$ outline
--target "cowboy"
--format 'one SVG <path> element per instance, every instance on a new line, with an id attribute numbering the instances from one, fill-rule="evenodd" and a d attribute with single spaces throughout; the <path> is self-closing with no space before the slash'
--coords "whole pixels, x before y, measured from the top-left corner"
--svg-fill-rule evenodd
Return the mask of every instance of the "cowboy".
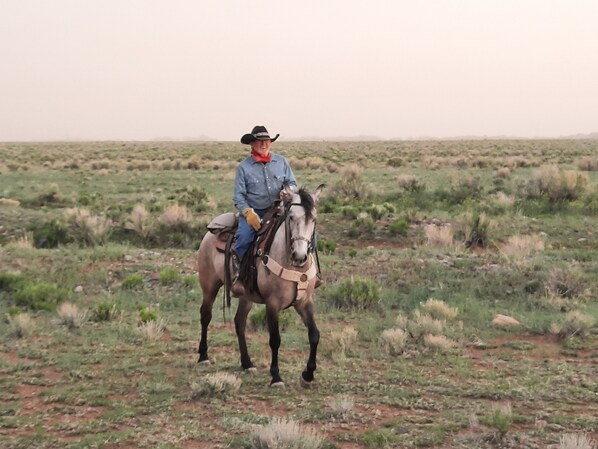
<path id="1" fill-rule="evenodd" d="M 232 255 L 233 267 L 233 281 L 232 292 L 234 296 L 240 296 L 245 292 L 238 276 L 240 263 L 253 241 L 256 233 L 261 227 L 261 220 L 278 198 L 284 184 L 297 186 L 293 172 L 286 158 L 270 151 L 271 144 L 276 141 L 280 134 L 271 138 L 265 126 L 257 125 L 252 129 L 251 133 L 245 134 L 240 139 L 241 143 L 250 145 L 252 154 L 238 164 L 234 183 L 233 196 L 234 205 L 240 213 L 238 227 Z"/>

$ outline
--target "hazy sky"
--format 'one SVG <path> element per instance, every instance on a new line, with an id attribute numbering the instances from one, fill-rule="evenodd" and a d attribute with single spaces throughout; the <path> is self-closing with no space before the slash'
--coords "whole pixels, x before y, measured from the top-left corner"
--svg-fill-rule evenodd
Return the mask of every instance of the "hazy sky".
<path id="1" fill-rule="evenodd" d="M 557 136 L 598 131 L 598 0 L 132 0 L 0 0 L 0 140 L 90 139 L 143 140 L 165 137 L 177 139 L 204 136 L 220 140 L 237 140 L 257 123 L 288 140 L 305 136 L 329 137 L 369 135 L 383 138 L 444 137 L 468 135 Z"/>

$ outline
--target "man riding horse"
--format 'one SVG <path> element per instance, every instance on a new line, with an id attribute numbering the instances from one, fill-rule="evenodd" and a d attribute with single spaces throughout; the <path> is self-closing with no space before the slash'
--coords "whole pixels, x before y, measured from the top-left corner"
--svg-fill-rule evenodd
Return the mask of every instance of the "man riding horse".
<path id="1" fill-rule="evenodd" d="M 255 238 L 255 233 L 261 228 L 261 220 L 268 211 L 278 199 L 284 185 L 297 186 L 293 172 L 286 158 L 282 156 L 271 152 L 271 144 L 278 138 L 279 134 L 272 138 L 269 134 L 265 126 L 257 125 L 252 129 L 251 133 L 245 134 L 240 139 L 241 143 L 250 145 L 252 154 L 240 162 L 236 170 L 233 193 L 234 205 L 240 213 L 238 226 L 232 254 L 233 282 L 231 290 L 233 295 L 237 297 L 242 296 L 245 290 L 239 276 L 241 262 Z M 319 277 L 316 282 L 316 289 L 321 283 Z"/>

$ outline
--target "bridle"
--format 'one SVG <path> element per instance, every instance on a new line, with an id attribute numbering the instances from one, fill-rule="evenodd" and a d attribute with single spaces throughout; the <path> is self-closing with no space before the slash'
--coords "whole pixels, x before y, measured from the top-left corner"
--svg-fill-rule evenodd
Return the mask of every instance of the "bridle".
<path id="1" fill-rule="evenodd" d="M 304 207 L 302 203 L 292 202 L 287 205 L 285 209 L 285 234 L 287 246 L 289 249 L 295 241 L 305 241 L 307 244 L 307 253 L 310 254 L 314 249 L 312 243 L 313 237 L 313 233 L 315 233 L 315 218 L 313 218 L 314 224 L 314 230 L 312 234 L 309 238 L 302 235 L 295 236 L 291 236 L 290 229 L 290 220 L 291 222 L 290 211 L 291 207 L 296 206 Z"/>

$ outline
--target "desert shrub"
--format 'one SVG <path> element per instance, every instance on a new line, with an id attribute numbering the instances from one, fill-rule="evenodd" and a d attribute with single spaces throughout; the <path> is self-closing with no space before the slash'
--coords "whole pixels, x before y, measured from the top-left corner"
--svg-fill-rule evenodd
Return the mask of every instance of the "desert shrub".
<path id="1" fill-rule="evenodd" d="M 377 307 L 380 302 L 380 289 L 377 283 L 372 279 L 360 277 L 353 277 L 343 282 L 334 289 L 330 295 L 329 299 L 334 306 L 343 309 L 349 309 L 358 310 L 371 309 Z"/>
<path id="2" fill-rule="evenodd" d="M 443 335 L 435 335 L 427 334 L 423 336 L 423 343 L 425 347 L 433 351 L 445 353 L 450 351 L 457 346 L 457 343 L 453 341 L 449 338 Z"/>
<path id="3" fill-rule="evenodd" d="M 68 297 L 68 290 L 60 288 L 54 283 L 40 282 L 38 283 L 30 283 L 26 284 L 14 294 L 15 301 L 17 306 L 28 308 L 34 310 L 54 310 L 59 302 Z"/>
<path id="4" fill-rule="evenodd" d="M 355 219 L 359 216 L 360 212 L 360 210 L 356 207 L 351 205 L 347 205 L 342 207 L 341 207 L 340 211 L 342 216 L 346 218 Z"/>
<path id="5" fill-rule="evenodd" d="M 505 403 L 493 403 L 491 407 L 490 413 L 488 416 L 482 417 L 481 422 L 489 427 L 495 428 L 498 432 L 498 437 L 503 438 L 509 431 L 513 422 L 512 407 L 510 402 Z"/>
<path id="6" fill-rule="evenodd" d="M 336 248 L 336 242 L 330 240 L 318 239 L 317 242 L 317 247 L 318 251 L 323 253 L 324 254 L 332 254 L 335 252 Z"/>
<path id="7" fill-rule="evenodd" d="M 358 216 L 351 224 L 348 234 L 351 237 L 358 237 L 364 234 L 370 233 L 375 229 L 375 224 L 373 219 L 367 212 L 361 212 Z"/>
<path id="8" fill-rule="evenodd" d="M 69 235 L 69 231 L 65 223 L 58 220 L 51 220 L 46 222 L 45 222 L 40 225 L 33 228 L 33 238 L 35 246 L 39 248 L 55 248 L 61 245 L 71 243 L 72 239 Z"/>
<path id="9" fill-rule="evenodd" d="M 479 247 L 483 248 L 488 246 L 491 240 L 491 233 L 497 226 L 495 221 L 491 219 L 484 213 L 469 212 L 460 217 L 460 223 L 463 229 L 465 240 L 465 246 L 468 248 L 474 248 Z"/>
<path id="10" fill-rule="evenodd" d="M 502 167 L 498 169 L 497 169 L 495 173 L 495 175 L 497 178 L 506 179 L 510 177 L 511 173 L 511 169 L 508 167 Z"/>
<path id="11" fill-rule="evenodd" d="M 494 197 L 494 201 L 497 205 L 502 207 L 505 208 L 513 206 L 515 202 L 515 197 L 513 196 L 508 195 L 502 191 L 498 191 Z"/>
<path id="12" fill-rule="evenodd" d="M 400 188 L 407 192 L 419 192 L 425 190 L 425 184 L 418 179 L 415 175 L 404 174 L 397 177 L 397 181 Z"/>
<path id="13" fill-rule="evenodd" d="M 47 192 L 43 192 L 38 195 L 36 205 L 41 206 L 47 206 L 56 204 L 60 204 L 63 200 L 63 194 L 61 193 L 58 184 L 52 183 L 48 188 Z"/>
<path id="14" fill-rule="evenodd" d="M 380 337 L 380 343 L 384 351 L 392 356 L 399 355 L 403 353 L 408 339 L 408 335 L 403 329 L 399 328 L 393 328 L 391 329 L 387 329 L 383 331 Z"/>
<path id="15" fill-rule="evenodd" d="M 404 161 L 399 157 L 392 157 L 387 160 L 387 165 L 391 167 L 400 167 L 404 165 Z"/>
<path id="16" fill-rule="evenodd" d="M 383 204 L 373 204 L 367 208 L 367 211 L 371 217 L 375 220 L 379 220 L 389 214 L 389 210 L 387 205 Z"/>
<path id="17" fill-rule="evenodd" d="M 367 200 L 371 194 L 371 188 L 366 185 L 362 177 L 362 168 L 355 164 L 351 164 L 342 168 L 340 180 L 331 187 L 330 195 L 342 201 L 346 202 L 356 200 Z"/>
<path id="18" fill-rule="evenodd" d="M 156 243 L 166 246 L 183 247 L 189 247 L 193 241 L 202 239 L 202 235 L 199 229 L 203 226 L 200 222 L 194 223 L 193 218 L 187 207 L 179 205 L 171 205 L 162 214 L 159 219 L 158 225 L 152 236 Z"/>
<path id="19" fill-rule="evenodd" d="M 452 180 L 451 184 L 448 191 L 441 187 L 436 190 L 435 194 L 438 199 L 449 204 L 463 204 L 467 199 L 474 200 L 478 199 L 482 196 L 483 190 L 479 178 L 468 176 L 464 176 Z"/>
<path id="20" fill-rule="evenodd" d="M 396 236 L 406 236 L 410 226 L 406 218 L 401 217 L 393 221 L 389 226 L 389 231 L 391 235 Z"/>
<path id="21" fill-rule="evenodd" d="M 201 168 L 201 162 L 198 156 L 197 155 L 193 155 L 192 157 L 187 160 L 187 168 L 191 170 L 197 170 Z"/>
<path id="22" fill-rule="evenodd" d="M 532 178 L 523 183 L 519 189 L 523 194 L 526 199 L 545 199 L 550 203 L 560 203 L 579 199 L 587 190 L 589 181 L 586 174 L 572 171 L 564 171 L 555 166 L 543 166 L 534 172 Z"/>
<path id="23" fill-rule="evenodd" d="M 34 322 L 28 314 L 24 313 L 20 313 L 14 316 L 8 316 L 9 334 L 10 335 L 16 338 L 24 338 L 32 334 L 34 327 Z"/>
<path id="24" fill-rule="evenodd" d="M 591 214 L 598 214 L 598 186 L 596 186 L 593 191 L 584 196 L 583 201 L 583 206 L 586 211 Z"/>
<path id="25" fill-rule="evenodd" d="M 160 284 L 165 285 L 170 285 L 180 281 L 181 277 L 179 272 L 173 268 L 163 268 L 159 274 L 159 278 Z"/>
<path id="26" fill-rule="evenodd" d="M 442 335 L 445 330 L 445 326 L 446 322 L 444 320 L 436 319 L 427 314 L 422 314 L 419 310 L 415 310 L 412 319 L 406 322 L 407 330 L 412 338 L 416 341 L 423 341 L 424 336 L 429 335 Z"/>
<path id="27" fill-rule="evenodd" d="M 64 215 L 70 235 L 76 243 L 86 246 L 94 246 L 104 244 L 107 240 L 112 229 L 112 224 L 110 220 L 103 216 L 92 215 L 88 209 L 71 208 L 66 210 Z"/>
<path id="28" fill-rule="evenodd" d="M 330 345 L 331 355 L 334 360 L 340 360 L 344 359 L 354 346 L 357 341 L 357 331 L 351 326 L 345 326 L 342 330 L 330 332 L 329 341 Z"/>
<path id="29" fill-rule="evenodd" d="M 159 340 L 162 336 L 166 327 L 162 319 L 159 320 L 153 319 L 144 321 L 138 326 L 138 331 L 146 340 L 155 341 Z"/>
<path id="30" fill-rule="evenodd" d="M 571 267 L 556 267 L 552 268 L 544 282 L 544 288 L 546 293 L 553 294 L 563 297 L 569 298 L 577 296 L 583 292 L 585 285 L 582 279 L 582 275 L 580 271 L 575 265 Z"/>
<path id="31" fill-rule="evenodd" d="M 522 255 L 526 256 L 536 252 L 544 250 L 545 244 L 545 236 L 538 234 L 534 234 L 534 235 L 510 236 L 501 248 L 502 253 L 508 256 L 515 256 Z"/>
<path id="32" fill-rule="evenodd" d="M 431 224 L 424 226 L 424 230 L 426 237 L 426 244 L 428 247 L 439 248 L 450 248 L 454 246 L 453 237 L 453 232 L 452 227 L 448 226 L 439 226 Z"/>
<path id="33" fill-rule="evenodd" d="M 6 198 L 0 198 L 0 206 L 11 207 L 17 208 L 20 207 L 20 202 L 17 200 Z"/>
<path id="34" fill-rule="evenodd" d="M 268 328 L 267 323 L 267 314 L 266 307 L 258 307 L 253 310 L 249 316 L 249 321 L 251 329 L 256 330 L 263 330 Z M 282 331 L 286 329 L 291 322 L 291 315 L 288 311 L 284 310 L 278 314 L 279 329 Z"/>
<path id="35" fill-rule="evenodd" d="M 192 219 L 192 216 L 189 211 L 185 206 L 176 205 L 172 205 L 166 208 L 166 209 L 160 217 L 160 223 L 167 228 L 174 231 L 178 230 L 183 232 L 187 230 L 189 226 Z"/>
<path id="36" fill-rule="evenodd" d="M 561 324 L 554 323 L 551 327 L 551 332 L 563 338 L 574 336 L 586 336 L 596 323 L 596 319 L 577 310 L 567 312 Z"/>
<path id="37" fill-rule="evenodd" d="M 179 204 L 183 205 L 192 209 L 197 212 L 205 211 L 207 207 L 208 198 L 207 194 L 203 189 L 193 186 L 188 186 L 182 191 L 178 191 L 180 194 L 179 200 Z"/>
<path id="38" fill-rule="evenodd" d="M 578 161 L 577 165 L 579 170 L 588 171 L 598 171 L 598 157 L 586 157 Z"/>
<path id="39" fill-rule="evenodd" d="M 331 414 L 340 418 L 344 419 L 353 412 L 354 404 L 354 398 L 350 396 L 345 395 L 341 395 L 332 398 L 329 403 L 329 406 L 331 410 Z"/>
<path id="40" fill-rule="evenodd" d="M 70 303 L 62 303 L 59 307 L 58 311 L 59 323 L 69 328 L 70 329 L 74 329 L 79 327 L 86 321 L 87 315 L 85 312 L 80 312 L 77 305 Z"/>
<path id="41" fill-rule="evenodd" d="M 565 433 L 560 436 L 558 449 L 596 449 L 598 446 L 594 440 L 584 434 L 578 433 Z"/>
<path id="42" fill-rule="evenodd" d="M 191 387 L 192 393 L 191 397 L 195 400 L 205 397 L 224 396 L 234 393 L 239 390 L 242 382 L 240 378 L 232 374 L 222 372 L 218 372 L 205 376 L 202 382 L 192 382 Z"/>
<path id="43" fill-rule="evenodd" d="M 452 320 L 456 318 L 458 314 L 458 309 L 451 307 L 443 301 L 431 298 L 421 304 L 422 307 L 432 318 L 440 320 Z"/>
<path id="44" fill-rule="evenodd" d="M 102 302 L 98 304 L 92 313 L 92 320 L 97 322 L 110 321 L 114 319 L 119 313 L 119 311 L 116 304 L 107 302 Z"/>
<path id="45" fill-rule="evenodd" d="M 245 449 L 319 449 L 322 445 L 322 440 L 313 430 L 309 429 L 303 428 L 293 421 L 282 418 L 274 418 L 269 424 L 259 428 L 250 435 Z"/>
<path id="46" fill-rule="evenodd" d="M 150 231 L 149 221 L 150 215 L 146 209 L 144 205 L 138 204 L 133 209 L 129 216 L 128 220 L 125 224 L 125 228 L 134 231 L 141 239 L 145 240 L 148 238 Z"/>
<path id="47" fill-rule="evenodd" d="M 125 277 L 122 282 L 121 287 L 124 289 L 131 290 L 143 286 L 144 282 L 144 279 L 142 275 L 138 273 L 134 273 Z"/>

